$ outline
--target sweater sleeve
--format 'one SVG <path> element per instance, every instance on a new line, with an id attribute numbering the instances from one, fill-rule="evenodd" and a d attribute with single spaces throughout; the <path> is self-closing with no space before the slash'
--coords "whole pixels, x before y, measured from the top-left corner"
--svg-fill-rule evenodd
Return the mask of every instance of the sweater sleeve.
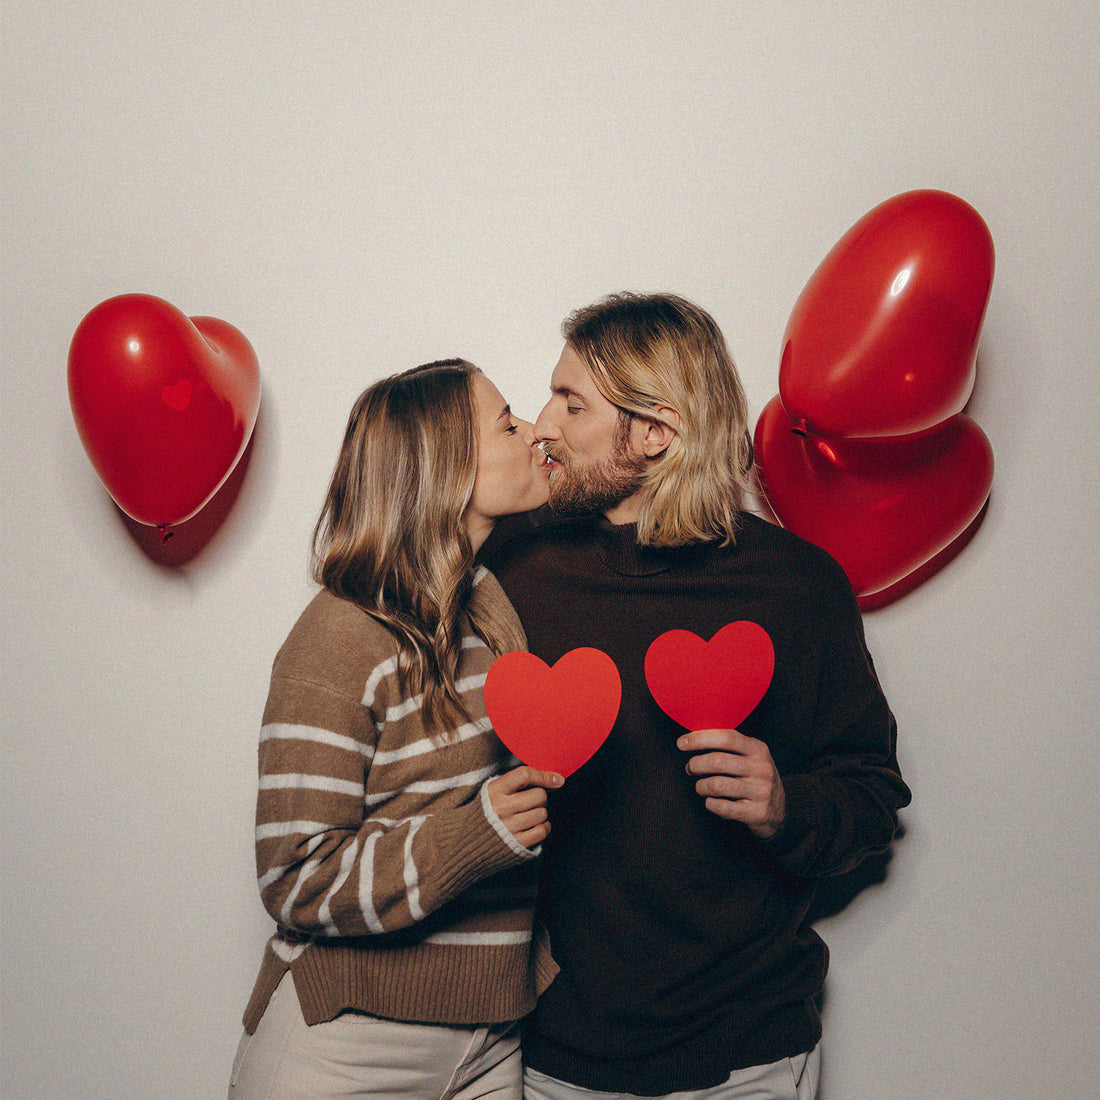
<path id="1" fill-rule="evenodd" d="M 820 653 L 821 669 L 813 721 L 812 746 L 808 767 L 798 774 L 782 775 L 786 800 L 786 818 L 780 832 L 765 845 L 790 873 L 808 877 L 846 873 L 865 857 L 888 847 L 898 828 L 898 811 L 910 802 L 911 794 L 901 776 L 896 755 L 896 722 L 879 684 L 865 641 L 860 613 L 849 586 L 838 582 L 826 604 Z"/>
<path id="2" fill-rule="evenodd" d="M 394 800 L 367 794 L 368 777 L 377 765 L 380 719 L 358 694 L 344 691 L 343 654 L 362 662 L 354 647 L 323 647 L 308 656 L 309 668 L 291 654 L 276 660 L 260 738 L 256 836 L 257 872 L 261 897 L 268 912 L 283 928 L 305 935 L 344 937 L 386 933 L 412 926 L 486 876 L 535 857 L 514 839 L 493 811 L 483 784 L 498 771 L 482 757 L 474 771 L 443 771 L 437 780 L 414 784 L 426 788 L 422 795 L 401 798 L 402 812 L 389 809 Z M 396 764 L 383 775 L 387 782 L 402 776 L 400 754 Z M 451 792 L 451 798 L 437 803 L 432 797 L 434 787 Z"/>

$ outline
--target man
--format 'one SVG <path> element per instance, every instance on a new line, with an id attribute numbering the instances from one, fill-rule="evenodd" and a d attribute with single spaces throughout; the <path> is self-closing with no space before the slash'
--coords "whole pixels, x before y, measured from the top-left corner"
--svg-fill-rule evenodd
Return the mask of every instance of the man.
<path id="1" fill-rule="evenodd" d="M 599 1093 L 654 1095 L 707 1090 L 708 1097 L 815 1096 L 821 1023 L 813 1000 L 823 987 L 828 951 L 805 921 L 817 876 L 848 870 L 867 854 L 888 847 L 909 794 L 896 765 L 894 723 L 866 650 L 858 607 L 842 570 L 823 551 L 741 509 L 752 466 L 745 397 L 719 328 L 703 310 L 676 296 L 623 294 L 578 311 L 563 326 L 566 343 L 534 431 L 549 460 L 550 508 L 568 522 L 528 520 L 524 531 L 501 531 L 483 555 L 519 611 L 532 651 L 551 665 L 572 648 L 593 645 L 613 657 L 624 685 L 620 713 L 606 744 L 548 800 L 552 831 L 543 849 L 544 913 L 560 973 L 529 1019 L 524 1041 L 527 1096 L 555 1100 Z M 738 730 L 684 731 L 661 711 L 647 689 L 643 663 L 649 644 L 666 630 L 686 629 L 708 640 L 726 624 L 745 619 L 763 626 L 775 646 L 775 672 L 767 694 Z"/>

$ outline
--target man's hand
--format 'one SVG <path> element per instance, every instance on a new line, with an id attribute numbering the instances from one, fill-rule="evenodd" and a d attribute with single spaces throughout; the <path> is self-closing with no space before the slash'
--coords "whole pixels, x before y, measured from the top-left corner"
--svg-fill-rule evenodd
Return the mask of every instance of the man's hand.
<path id="1" fill-rule="evenodd" d="M 556 788 L 563 784 L 561 775 L 538 770 L 526 765 L 522 765 L 488 782 L 489 799 L 496 813 L 518 842 L 525 847 L 534 848 L 545 840 L 551 830 L 546 808 L 546 788 Z"/>
<path id="2" fill-rule="evenodd" d="M 742 735 L 738 730 L 710 729 L 692 732 L 679 737 L 677 744 L 681 750 L 694 754 L 685 766 L 688 774 L 702 777 L 696 784 L 696 791 L 704 797 L 706 808 L 717 816 L 744 824 L 757 836 L 767 840 L 776 835 L 786 816 L 784 788 L 767 746 L 761 741 Z"/>

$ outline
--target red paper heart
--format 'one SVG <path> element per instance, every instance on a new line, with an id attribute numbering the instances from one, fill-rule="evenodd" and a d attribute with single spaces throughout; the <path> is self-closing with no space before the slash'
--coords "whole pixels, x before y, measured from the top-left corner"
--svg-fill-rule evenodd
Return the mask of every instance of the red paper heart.
<path id="1" fill-rule="evenodd" d="M 765 407 L 756 427 L 754 443 L 763 489 L 773 512 L 783 526 L 828 551 L 844 569 L 861 603 L 915 574 L 966 533 L 985 505 L 992 484 L 993 456 L 989 441 L 975 422 L 961 413 L 929 434 L 892 440 L 826 440 L 796 435 L 778 397 Z"/>
<path id="2" fill-rule="evenodd" d="M 615 663 L 601 650 L 580 647 L 563 655 L 552 668 L 533 654 L 518 651 L 503 654 L 491 665 L 484 688 L 485 707 L 498 737 L 522 762 L 568 777 L 586 762 L 604 742 L 616 720 L 621 700 L 621 682 Z"/>
<path id="3" fill-rule="evenodd" d="M 139 523 L 162 527 L 180 524 L 198 513 L 227 479 L 247 445 L 259 408 L 260 380 L 256 355 L 247 339 L 230 324 L 212 317 L 188 317 L 164 300 L 146 295 L 128 294 L 99 303 L 80 323 L 71 342 L 68 367 L 69 396 L 75 423 L 88 456 L 110 495 L 124 512 Z"/>
<path id="4" fill-rule="evenodd" d="M 781 398 L 790 418 L 815 435 L 833 437 L 893 437 L 928 430 L 962 411 L 973 387 L 975 354 L 993 276 L 994 252 L 990 231 L 976 211 L 961 199 L 944 191 L 918 190 L 897 195 L 871 210 L 842 237 L 814 272 L 794 306 L 785 331 L 779 379 Z"/>
<path id="5" fill-rule="evenodd" d="M 770 684 L 774 669 L 774 648 L 768 633 L 754 622 L 738 621 L 723 627 L 708 642 L 687 630 L 671 630 L 657 637 L 647 651 L 644 664 L 646 680 L 654 699 L 668 716 L 691 731 L 703 729 L 736 729 L 762 699 Z"/>

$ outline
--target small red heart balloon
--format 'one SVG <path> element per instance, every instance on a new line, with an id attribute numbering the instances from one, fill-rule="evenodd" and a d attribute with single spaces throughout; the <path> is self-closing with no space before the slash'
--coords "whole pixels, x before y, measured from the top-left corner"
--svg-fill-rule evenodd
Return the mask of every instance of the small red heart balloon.
<path id="1" fill-rule="evenodd" d="M 754 442 L 762 487 L 771 509 L 781 525 L 828 551 L 844 569 L 861 603 L 921 569 L 965 533 L 984 507 L 993 481 L 993 453 L 987 438 L 974 421 L 960 413 L 930 433 L 891 440 L 827 440 L 795 434 L 778 396 L 766 406 L 755 427 Z"/>
<path id="2" fill-rule="evenodd" d="M 668 716 L 691 731 L 703 729 L 736 729 L 758 704 L 768 689 L 774 670 L 774 648 L 768 633 L 757 624 L 749 621 L 736 621 L 722 628 L 708 642 L 687 630 L 671 630 L 657 637 L 647 651 L 644 664 L 646 680 L 655 701 Z"/>
<path id="3" fill-rule="evenodd" d="M 602 651 L 591 648 L 577 648 L 565 654 L 551 667 L 531 653 L 518 651 L 503 654 L 491 665 L 483 690 L 488 715 L 500 740 L 524 763 L 568 777 L 594 754 L 607 738 L 618 714 L 621 698 L 621 681 L 613 660 Z"/>
<path id="4" fill-rule="evenodd" d="M 814 435 L 830 437 L 891 437 L 926 431 L 962 410 L 972 390 L 979 334 L 993 278 L 994 252 L 990 231 L 976 211 L 961 199 L 942 191 L 920 190 L 897 195 L 871 210 L 842 237 L 814 272 L 796 302 L 786 327 L 779 376 L 780 395 L 790 419 Z"/>
<path id="5" fill-rule="evenodd" d="M 248 341 L 232 324 L 210 317 L 189 318 L 166 301 L 149 295 L 127 294 L 99 303 L 80 323 L 71 342 L 68 363 L 69 396 L 76 427 L 89 458 L 112 498 L 127 515 L 141 523 L 163 528 L 182 523 L 200 511 L 228 477 L 246 447 L 256 420 L 260 398 L 260 379 L 256 355 Z"/>

